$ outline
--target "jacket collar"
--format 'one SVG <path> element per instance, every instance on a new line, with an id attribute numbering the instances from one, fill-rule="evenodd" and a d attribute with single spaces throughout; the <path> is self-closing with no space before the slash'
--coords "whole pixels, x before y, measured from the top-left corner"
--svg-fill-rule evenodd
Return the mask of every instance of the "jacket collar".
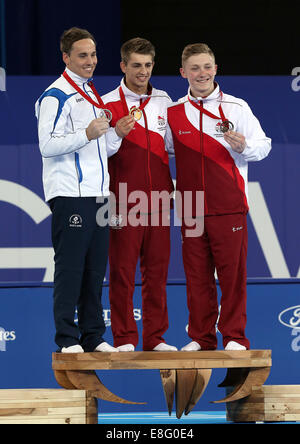
<path id="1" fill-rule="evenodd" d="M 87 79 L 83 77 L 80 76 L 72 71 L 66 67 L 65 70 L 67 73 L 76 84 L 80 86 L 83 86 L 83 84 L 87 84 L 88 82 L 92 80 L 92 78 Z"/>
<path id="2" fill-rule="evenodd" d="M 200 101 L 202 101 L 204 103 L 210 102 L 216 100 L 220 98 L 221 93 L 219 85 L 215 82 L 215 88 L 210 95 L 209 95 L 205 97 L 199 97 L 195 98 L 195 97 L 191 95 L 190 87 L 189 86 L 188 92 L 188 96 L 191 101 L 194 101 L 198 103 Z"/>
<path id="3" fill-rule="evenodd" d="M 128 88 L 127 87 L 125 83 L 124 78 L 122 78 L 121 82 L 121 86 L 125 96 L 132 99 L 137 100 L 143 100 L 148 98 L 152 93 L 153 89 L 151 84 L 149 82 L 148 88 L 148 92 L 149 93 L 140 95 L 134 92 Z"/>

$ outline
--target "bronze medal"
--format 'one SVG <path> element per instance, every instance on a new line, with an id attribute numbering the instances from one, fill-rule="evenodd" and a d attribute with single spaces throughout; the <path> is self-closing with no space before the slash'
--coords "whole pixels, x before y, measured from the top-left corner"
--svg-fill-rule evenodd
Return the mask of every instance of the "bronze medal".
<path id="1" fill-rule="evenodd" d="M 234 127 L 233 123 L 228 120 L 225 120 L 221 123 L 220 124 L 219 128 L 222 133 L 227 133 L 225 132 L 230 131 L 234 129 Z"/>

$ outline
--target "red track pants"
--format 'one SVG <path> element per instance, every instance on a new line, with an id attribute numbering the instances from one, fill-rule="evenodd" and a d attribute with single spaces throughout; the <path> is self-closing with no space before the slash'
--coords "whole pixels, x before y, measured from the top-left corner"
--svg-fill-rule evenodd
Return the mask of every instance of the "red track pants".
<path id="1" fill-rule="evenodd" d="M 246 215 L 240 214 L 210 216 L 204 218 L 204 234 L 200 237 L 185 237 L 186 230 L 182 226 L 183 242 L 183 260 L 187 285 L 187 300 L 189 312 L 189 322 L 188 333 L 192 340 L 198 342 L 203 350 L 208 349 L 216 349 L 217 345 L 216 330 L 216 324 L 218 316 L 218 310 L 217 291 L 214 274 L 216 268 L 222 295 L 221 300 L 221 309 L 218 324 L 218 329 L 222 335 L 224 348 L 231 339 L 249 348 L 249 340 L 245 337 L 246 315 L 246 276 L 247 236 L 247 222 Z"/>
<path id="2" fill-rule="evenodd" d="M 161 342 L 165 342 L 162 336 L 168 328 L 168 321 L 166 288 L 170 251 L 170 226 L 141 226 L 133 227 L 128 225 L 118 229 L 110 228 L 110 248 L 109 252 L 110 274 L 110 286 L 109 293 L 111 313 L 111 324 L 115 347 L 129 343 L 135 346 L 138 344 L 138 332 L 133 312 L 133 298 L 136 268 L 139 257 L 142 279 L 142 311 L 143 333 L 143 350 L 151 350 Z"/>

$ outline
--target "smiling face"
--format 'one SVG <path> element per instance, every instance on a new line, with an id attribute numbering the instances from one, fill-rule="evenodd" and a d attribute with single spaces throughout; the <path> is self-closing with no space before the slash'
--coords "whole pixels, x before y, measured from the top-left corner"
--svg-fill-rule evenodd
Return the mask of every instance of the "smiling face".
<path id="1" fill-rule="evenodd" d="M 187 78 L 191 89 L 191 94 L 195 97 L 205 97 L 209 95 L 214 89 L 214 81 L 217 70 L 217 66 L 215 63 L 214 59 L 210 54 L 206 53 L 201 53 L 190 56 L 184 63 L 182 68 L 180 68 L 180 72 L 183 78 Z"/>
<path id="2" fill-rule="evenodd" d="M 97 64 L 96 46 L 92 39 L 83 39 L 77 41 L 73 43 L 70 53 L 68 54 L 64 52 L 63 55 L 63 60 L 68 68 L 69 69 L 76 74 L 86 79 L 91 78 L 93 74 Z"/>
<path id="3" fill-rule="evenodd" d="M 146 54 L 131 53 L 127 63 L 121 61 L 120 66 L 122 71 L 125 75 L 125 82 L 127 87 L 134 92 L 138 94 L 143 94 L 147 93 L 148 83 L 151 77 L 152 72 L 154 64 L 153 59 L 151 55 Z"/>

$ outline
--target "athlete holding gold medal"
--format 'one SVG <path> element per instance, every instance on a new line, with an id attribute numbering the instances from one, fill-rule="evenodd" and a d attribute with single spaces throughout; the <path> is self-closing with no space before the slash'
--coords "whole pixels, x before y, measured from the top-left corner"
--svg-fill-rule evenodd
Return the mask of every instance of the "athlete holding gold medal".
<path id="1" fill-rule="evenodd" d="M 170 225 L 163 226 L 162 220 L 163 214 L 169 216 L 170 205 L 153 208 L 152 191 L 172 193 L 173 185 L 169 170 L 168 155 L 165 149 L 164 139 L 167 120 L 167 107 L 172 103 L 167 93 L 153 88 L 149 82 L 154 64 L 155 49 L 149 41 L 141 38 L 135 38 L 125 43 L 120 50 L 122 59 L 120 66 L 124 76 L 119 87 L 102 97 L 106 108 L 112 112 L 111 126 L 116 127 L 116 131 L 120 136 L 120 150 L 109 160 L 110 188 L 117 198 L 117 209 L 112 218 L 113 225 L 110 230 L 110 249 L 109 253 L 110 273 L 110 289 L 111 323 L 115 346 L 120 351 L 133 351 L 138 343 L 138 333 L 133 311 L 133 296 L 137 263 L 139 258 L 142 277 L 143 322 L 143 350 L 176 351 L 176 347 L 166 344 L 163 335 L 168 328 L 168 317 L 166 299 L 166 288 L 170 251 Z M 134 227 L 127 216 L 136 209 L 136 202 L 128 204 L 128 195 L 141 192 L 147 198 L 147 204 L 137 210 L 137 217 L 145 222 Z M 155 211 L 159 218 L 158 226 L 151 226 L 151 216 Z M 126 187 L 125 193 L 120 191 L 120 186 Z"/>

